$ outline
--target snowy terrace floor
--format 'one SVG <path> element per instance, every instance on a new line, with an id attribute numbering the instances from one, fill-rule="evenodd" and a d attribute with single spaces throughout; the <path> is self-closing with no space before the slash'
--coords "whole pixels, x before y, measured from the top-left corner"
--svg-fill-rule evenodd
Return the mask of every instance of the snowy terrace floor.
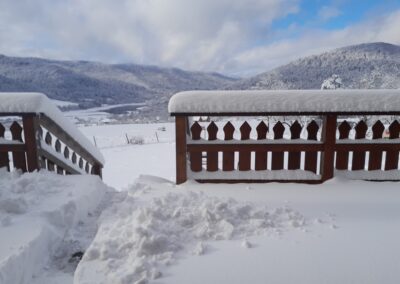
<path id="1" fill-rule="evenodd" d="M 7 205 L 12 200 L 23 207 L 18 213 L 0 207 L 0 283 L 55 283 L 59 284 L 108 283 L 206 284 L 281 283 L 289 284 L 352 283 L 400 283 L 400 183 L 351 181 L 337 178 L 321 185 L 277 184 L 261 184 L 211 185 L 189 182 L 177 187 L 172 182 L 174 174 L 173 124 L 149 124 L 88 127 L 80 129 L 91 139 L 95 136 L 107 161 L 104 176 L 105 182 L 123 192 L 112 192 L 97 180 L 68 177 L 64 179 L 51 174 L 14 178 L 12 185 L 0 178 L 0 202 Z M 22 240 L 36 235 L 41 229 L 48 236 L 30 250 L 28 258 L 22 258 L 32 242 Z M 74 273 L 74 265 L 68 262 L 72 252 L 87 248 L 86 253 Z M 125 132 L 130 136 L 143 136 L 145 145 L 124 145 Z M 18 238 L 4 238 L 13 235 L 10 230 L 21 230 Z M 13 264 L 13 269 L 4 267 L 5 262 Z M 31 229 L 26 224 L 41 224 Z M 156 143 L 155 131 L 162 143 Z M 17 255 L 9 259 L 11 249 Z M 159 177 L 143 176 L 137 179 L 142 173 Z M 166 126 L 166 131 L 159 131 L 160 126 Z M 11 192 L 10 185 L 20 190 Z M 99 218 L 99 210 L 106 208 Z M 50 218 L 54 214 L 61 218 Z M 19 280 L 10 282 L 3 279 Z M 38 185 L 30 186 L 33 181 Z"/>
<path id="2" fill-rule="evenodd" d="M 400 247 L 398 243 L 400 236 L 400 192 L 398 183 L 377 183 L 352 181 L 336 179 L 319 186 L 283 184 L 251 185 L 201 185 L 189 182 L 176 188 L 170 182 L 143 177 L 128 192 L 128 196 L 123 202 L 106 213 L 99 231 L 86 256 L 80 264 L 75 275 L 75 283 L 133 283 L 140 280 L 148 280 L 152 283 L 192 283 L 227 283 L 232 284 L 259 283 L 400 283 Z"/>
<path id="3" fill-rule="evenodd" d="M 76 259 L 71 259 L 72 253 L 84 250 L 90 243 L 96 232 L 96 220 L 101 211 L 102 199 L 109 190 L 98 177 L 90 176 L 70 176 L 62 177 L 55 174 L 46 172 L 23 174 L 6 172 L 4 168 L 0 170 L 0 284 L 23 283 L 37 284 L 42 283 L 72 283 L 71 274 L 76 266 Z"/>

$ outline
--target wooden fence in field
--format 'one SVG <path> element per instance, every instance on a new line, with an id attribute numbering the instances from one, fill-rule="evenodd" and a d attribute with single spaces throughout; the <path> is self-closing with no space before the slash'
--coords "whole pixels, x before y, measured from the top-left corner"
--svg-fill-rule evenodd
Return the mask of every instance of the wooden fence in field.
<path id="1" fill-rule="evenodd" d="M 298 111 L 230 112 L 225 110 L 224 112 L 181 111 L 170 104 L 171 114 L 175 116 L 176 130 L 176 180 L 179 184 L 191 179 L 201 182 L 224 182 L 228 183 L 251 182 L 287 182 L 320 183 L 330 179 L 339 173 L 349 177 L 367 180 L 400 180 L 399 160 L 400 142 L 399 134 L 400 130 L 399 118 L 400 110 L 384 111 L 378 108 L 366 111 L 318 111 Z M 211 122 L 192 122 L 190 117 L 211 116 Z M 386 117 L 384 124 L 380 119 Z M 239 119 L 240 123 L 231 123 Z M 184 98 L 183 94 L 178 99 Z"/>
<path id="2" fill-rule="evenodd" d="M 45 169 L 64 175 L 73 174 L 93 174 L 101 177 L 103 164 L 97 159 L 74 138 L 69 134 L 58 124 L 44 114 L 28 113 L 0 113 L 0 117 L 8 117 L 0 125 L 0 168 L 5 167 L 9 170 L 16 169 L 22 170 L 22 172 L 31 172 L 36 170 Z M 11 137 L 5 138 L 7 132 L 9 132 Z"/>

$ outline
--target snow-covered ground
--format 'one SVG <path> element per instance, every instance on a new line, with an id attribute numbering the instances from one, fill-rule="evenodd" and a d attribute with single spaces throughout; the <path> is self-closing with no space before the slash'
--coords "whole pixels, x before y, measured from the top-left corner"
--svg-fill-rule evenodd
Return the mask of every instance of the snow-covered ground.
<path id="1" fill-rule="evenodd" d="M 141 283 L 162 277 L 166 267 L 176 263 L 181 257 L 197 256 L 210 253 L 215 241 L 230 240 L 240 240 L 243 247 L 251 247 L 251 243 L 246 238 L 258 235 L 269 235 L 278 236 L 287 230 L 305 228 L 307 220 L 301 214 L 284 205 L 276 208 L 269 207 L 264 204 L 245 202 L 224 196 L 215 197 L 211 194 L 205 193 L 199 188 L 191 187 L 176 187 L 170 181 L 145 176 L 138 179 L 134 185 L 130 187 L 127 196 L 122 202 L 111 207 L 102 215 L 100 228 L 96 237 L 79 266 L 75 276 L 75 283 Z M 206 279 L 201 283 L 210 283 L 210 278 Z M 191 283 L 191 281 L 181 283 Z"/>
<path id="2" fill-rule="evenodd" d="M 101 211 L 103 197 L 113 191 L 107 188 L 98 177 L 90 176 L 66 176 L 62 177 L 55 174 L 46 172 L 23 174 L 6 172 L 3 167 L 0 172 L 0 283 L 4 284 L 13 283 L 49 283 L 45 279 L 60 283 L 61 279 L 71 279 L 71 274 L 76 267 L 77 259 L 74 259 L 73 254 L 85 250 L 96 232 L 96 220 Z"/>
<path id="3" fill-rule="evenodd" d="M 130 184 L 140 175 L 152 175 L 162 177 L 172 181 L 175 181 L 175 144 L 174 140 L 175 134 L 174 123 L 159 123 L 157 124 L 129 124 L 82 127 L 80 129 L 90 140 L 95 141 L 103 154 L 106 160 L 103 176 L 104 182 L 118 190 L 124 190 Z M 135 140 L 143 140 L 143 144 L 128 144 L 128 141 Z"/>
<path id="4" fill-rule="evenodd" d="M 94 177 L 83 176 L 65 177 L 44 173 L 19 176 L 3 173 L 0 179 L 0 202 L 10 205 L 11 200 L 20 205 L 8 207 L 0 206 L 0 283 L 55 283 L 59 284 L 84 283 L 130 283 L 185 284 L 208 283 L 212 284 L 263 283 L 400 283 L 400 187 L 398 183 L 353 181 L 337 178 L 321 185 L 279 184 L 244 184 L 228 185 L 199 184 L 190 181 L 180 186 L 174 185 L 175 164 L 174 124 L 85 126 L 80 129 L 92 142 L 94 137 L 105 158 L 104 182 L 118 190 L 114 193 Z M 24 261 L 22 257 L 5 258 L 8 255 L 21 255 L 30 239 L 38 235 L 47 228 L 41 242 Z M 86 253 L 73 275 L 74 265 L 68 262 L 74 252 L 86 249 Z M 127 144 L 130 137 L 142 137 L 144 144 Z M 72 202 L 79 209 L 70 214 L 64 208 Z M 6 268 L 4 259 L 14 259 L 15 269 Z M 23 274 L 19 268 L 26 265 Z M 67 212 L 68 218 L 59 212 Z M 21 207 L 22 211 L 12 211 Z M 13 282 L 2 280 L 11 278 Z"/>
<path id="5" fill-rule="evenodd" d="M 124 107 L 131 107 L 134 109 L 141 108 L 147 105 L 144 103 L 128 103 L 124 104 L 104 105 L 103 106 L 86 109 L 82 109 L 66 111 L 64 115 L 74 122 L 77 123 L 84 123 L 88 124 L 92 123 L 95 124 L 99 122 L 105 123 L 111 121 L 111 112 L 116 109 Z"/>
<path id="6" fill-rule="evenodd" d="M 276 236 L 265 235 L 247 239 L 255 246 L 249 250 L 243 250 L 239 241 L 213 243 L 213 251 L 201 258 L 192 257 L 186 258 L 167 272 L 166 279 L 158 283 L 237 283 L 399 283 L 400 273 L 398 269 L 400 264 L 398 240 L 400 236 L 399 219 L 399 185 L 394 183 L 378 183 L 358 182 L 336 179 L 319 186 L 280 184 L 254 185 L 249 186 L 241 185 L 226 186 L 222 185 L 205 185 L 192 184 L 188 186 L 192 190 L 200 190 L 212 196 L 229 196 L 236 200 L 266 205 L 271 208 L 287 207 L 301 214 L 305 219 L 305 225 L 296 230 L 289 230 Z"/>
<path id="7" fill-rule="evenodd" d="M 78 103 L 76 103 L 68 101 L 64 101 L 53 99 L 51 100 L 56 106 L 61 107 L 78 107 Z"/>

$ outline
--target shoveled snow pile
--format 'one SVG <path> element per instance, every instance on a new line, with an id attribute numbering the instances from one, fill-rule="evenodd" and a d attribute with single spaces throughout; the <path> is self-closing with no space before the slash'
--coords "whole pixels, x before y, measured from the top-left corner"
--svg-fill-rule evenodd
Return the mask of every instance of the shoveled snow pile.
<path id="1" fill-rule="evenodd" d="M 144 283 L 162 276 L 163 267 L 173 264 L 181 257 L 188 254 L 201 255 L 207 252 L 208 242 L 222 240 L 242 240 L 242 246 L 249 249 L 251 245 L 246 239 L 251 236 L 270 234 L 279 235 L 289 229 L 298 228 L 302 229 L 307 223 L 304 217 L 299 213 L 287 207 L 271 208 L 246 202 L 240 202 L 230 198 L 212 197 L 200 191 L 193 191 L 176 188 L 170 183 L 160 179 L 156 181 L 141 177 L 128 191 L 124 200 L 107 209 L 100 218 L 100 225 L 98 233 L 76 270 L 74 283 L 78 284 L 89 283 Z"/>
<path id="2" fill-rule="evenodd" d="M 86 175 L 78 176 L 61 176 L 45 171 L 23 174 L 16 172 L 9 173 L 3 167 L 0 171 L 0 283 L 41 283 L 35 281 L 54 261 L 53 257 L 65 258 L 67 263 L 72 254 L 85 249 L 84 245 L 88 246 L 90 241 L 85 240 L 88 236 L 82 235 L 77 239 L 72 238 L 75 229 L 83 226 L 88 230 L 93 227 L 89 221 L 99 205 L 107 189 L 98 177 Z M 66 244 L 70 239 L 74 244 L 71 252 L 65 249 Z M 91 233 L 93 238 L 95 231 Z"/>

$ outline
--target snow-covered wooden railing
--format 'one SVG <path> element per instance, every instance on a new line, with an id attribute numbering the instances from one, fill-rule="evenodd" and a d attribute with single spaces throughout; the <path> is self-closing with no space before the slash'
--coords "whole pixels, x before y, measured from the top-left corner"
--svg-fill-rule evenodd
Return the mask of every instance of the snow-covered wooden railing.
<path id="1" fill-rule="evenodd" d="M 0 118 L 2 118 L 2 122 L 0 122 L 0 168 L 5 167 L 9 170 L 14 168 L 30 172 L 37 170 L 44 169 L 57 172 L 59 174 L 93 174 L 101 176 L 104 163 L 104 159 L 102 155 L 80 131 L 69 121 L 65 118 L 62 113 L 45 95 L 38 93 L 0 93 Z"/>
<path id="2" fill-rule="evenodd" d="M 399 160 L 400 142 L 399 134 L 400 126 L 398 121 L 400 114 L 400 90 L 345 90 L 335 91 L 303 90 L 301 91 L 199 91 L 183 92 L 172 96 L 169 105 L 169 112 L 176 118 L 176 154 L 177 184 L 184 182 L 189 178 L 202 182 L 296 182 L 319 183 L 330 179 L 337 173 L 368 180 L 400 180 Z M 214 118 L 209 122 L 191 122 L 189 118 L 208 116 Z M 228 117 L 242 118 L 241 126 L 235 127 Z M 239 134 L 235 140 L 234 133 Z M 261 120 L 252 126 L 256 120 Z"/>

